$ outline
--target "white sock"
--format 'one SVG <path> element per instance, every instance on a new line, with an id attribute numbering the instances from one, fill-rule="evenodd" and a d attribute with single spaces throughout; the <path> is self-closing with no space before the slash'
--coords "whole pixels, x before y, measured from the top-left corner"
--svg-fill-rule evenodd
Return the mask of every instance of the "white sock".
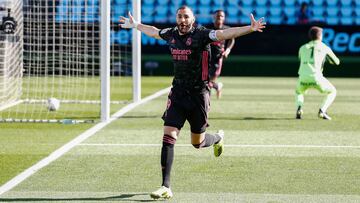
<path id="1" fill-rule="evenodd" d="M 302 107 L 304 103 L 304 95 L 302 94 L 296 94 L 295 98 L 297 107 L 301 106 Z"/>

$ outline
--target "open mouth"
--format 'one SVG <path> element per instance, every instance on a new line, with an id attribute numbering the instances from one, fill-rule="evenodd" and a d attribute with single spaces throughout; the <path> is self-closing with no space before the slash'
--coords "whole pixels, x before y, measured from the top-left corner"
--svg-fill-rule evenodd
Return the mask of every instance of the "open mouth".
<path id="1" fill-rule="evenodd" d="M 190 26 L 185 24 L 179 24 L 179 29 L 181 33 L 186 33 L 188 30 Z"/>

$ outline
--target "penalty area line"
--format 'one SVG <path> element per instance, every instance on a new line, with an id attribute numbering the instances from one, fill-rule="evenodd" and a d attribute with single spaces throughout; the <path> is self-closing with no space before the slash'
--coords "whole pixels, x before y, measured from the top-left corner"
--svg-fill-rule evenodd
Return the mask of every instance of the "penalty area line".
<path id="1" fill-rule="evenodd" d="M 237 144 L 231 144 L 227 145 L 225 144 L 226 147 L 235 148 L 343 148 L 360 149 L 360 146 L 342 145 L 276 145 L 270 144 L 266 145 L 262 145 L 252 144 L 254 145 L 246 144 L 241 144 L 235 145 Z M 79 146 L 112 146 L 117 147 L 115 146 L 128 147 L 159 147 L 162 145 L 160 144 L 140 144 L 142 143 L 136 144 L 111 144 L 103 143 L 105 144 L 95 143 L 81 143 L 83 144 L 79 144 Z M 183 147 L 194 147 L 190 144 L 177 144 L 174 146 Z"/>
<path id="2" fill-rule="evenodd" d="M 99 123 L 82 133 L 72 140 L 53 152 L 51 154 L 25 170 L 4 184 L 0 188 L 0 195 L 10 190 L 20 183 L 27 179 L 29 177 L 34 174 L 39 170 L 46 166 L 57 159 L 76 146 L 93 135 L 100 130 L 115 120 L 119 118 L 136 107 L 147 102 L 148 102 L 169 92 L 171 87 L 168 87 L 153 94 L 137 102 L 131 103 L 121 109 L 110 117 L 109 121 Z"/>

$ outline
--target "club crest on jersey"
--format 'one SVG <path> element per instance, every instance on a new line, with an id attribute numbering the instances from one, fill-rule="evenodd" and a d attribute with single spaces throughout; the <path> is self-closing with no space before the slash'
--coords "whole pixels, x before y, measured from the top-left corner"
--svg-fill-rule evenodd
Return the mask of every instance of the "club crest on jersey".
<path id="1" fill-rule="evenodd" d="M 189 46 L 192 44 L 192 39 L 189 37 L 186 42 L 186 45 Z"/>
<path id="2" fill-rule="evenodd" d="M 176 42 L 174 38 L 171 40 L 171 44 L 175 44 Z"/>

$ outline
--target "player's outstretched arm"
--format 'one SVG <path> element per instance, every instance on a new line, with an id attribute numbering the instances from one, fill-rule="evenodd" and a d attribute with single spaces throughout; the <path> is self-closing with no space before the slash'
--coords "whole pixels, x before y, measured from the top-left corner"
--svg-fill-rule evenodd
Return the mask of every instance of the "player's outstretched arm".
<path id="1" fill-rule="evenodd" d="M 264 18 L 260 18 L 259 20 L 255 20 L 253 14 L 250 14 L 251 25 L 247 26 L 238 27 L 234 27 L 223 30 L 217 30 L 216 33 L 216 37 L 219 41 L 228 39 L 235 38 L 257 31 L 258 32 L 263 32 L 263 30 L 265 27 L 266 23 L 264 22 Z"/>
<path id="2" fill-rule="evenodd" d="M 340 60 L 339 59 L 330 48 L 329 51 L 328 51 L 326 59 L 328 60 L 330 64 L 337 65 L 341 64 L 340 63 Z"/>
<path id="3" fill-rule="evenodd" d="M 133 17 L 129 11 L 128 14 L 129 18 L 128 18 L 121 16 L 119 21 L 121 24 L 119 25 L 123 28 L 135 28 L 149 36 L 154 38 L 161 39 L 161 38 L 159 35 L 159 29 L 153 26 L 142 24 L 141 22 L 137 22 Z"/>

